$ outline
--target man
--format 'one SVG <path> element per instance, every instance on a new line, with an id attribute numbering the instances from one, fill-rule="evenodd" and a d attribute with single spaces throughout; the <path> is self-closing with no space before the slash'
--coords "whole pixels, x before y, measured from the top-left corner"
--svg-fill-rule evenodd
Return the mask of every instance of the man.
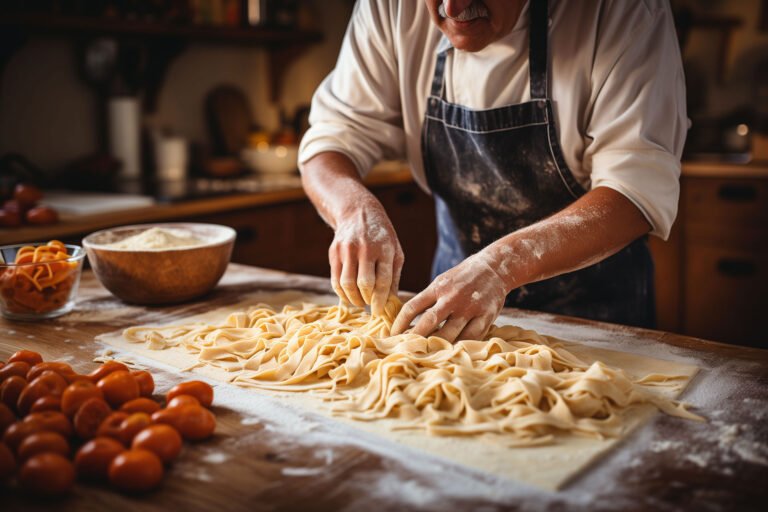
<path id="1" fill-rule="evenodd" d="M 393 325 L 393 333 L 403 332 L 420 313 L 412 332 L 450 339 L 480 339 L 505 305 L 635 325 L 654 325 L 653 269 L 644 234 L 667 237 L 676 214 L 679 189 L 680 157 L 687 127 L 683 73 L 670 10 L 667 0 L 549 0 L 358 0 L 335 70 L 319 87 L 312 102 L 311 128 L 303 139 L 300 158 L 304 187 L 323 218 L 337 231 L 329 252 L 332 285 L 342 299 L 380 311 L 389 293 L 397 290 L 404 254 L 383 208 L 360 180 L 381 157 L 407 156 L 417 182 L 435 198 L 439 234 L 431 285 L 406 304 Z"/>

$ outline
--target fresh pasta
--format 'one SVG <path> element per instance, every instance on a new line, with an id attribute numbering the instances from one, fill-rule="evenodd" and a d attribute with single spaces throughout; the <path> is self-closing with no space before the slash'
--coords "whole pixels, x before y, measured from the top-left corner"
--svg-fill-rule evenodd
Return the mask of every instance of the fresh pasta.
<path id="1" fill-rule="evenodd" d="M 621 370 L 598 362 L 585 362 L 549 337 L 513 326 L 493 326 L 485 340 L 464 340 L 453 344 L 439 337 L 425 337 L 410 333 L 390 337 L 390 327 L 401 305 L 397 297 L 390 297 L 382 317 L 372 317 L 360 308 L 347 306 L 287 305 L 277 312 L 265 304 L 231 314 L 222 325 L 195 324 L 158 327 L 133 327 L 123 331 L 126 340 L 157 350 L 179 348 L 196 355 L 199 365 L 209 365 L 232 373 L 232 382 L 241 386 L 295 392 L 315 391 L 332 403 L 334 413 L 365 421 L 396 417 L 395 429 L 420 429 L 434 435 L 475 435 L 492 433 L 507 435 L 511 444 L 537 444 L 551 442 L 558 431 L 597 437 L 618 437 L 623 431 L 625 410 L 637 404 L 648 403 L 673 416 L 701 420 L 682 405 L 655 392 L 655 387 L 680 388 L 686 376 L 652 374 L 634 381 Z"/>

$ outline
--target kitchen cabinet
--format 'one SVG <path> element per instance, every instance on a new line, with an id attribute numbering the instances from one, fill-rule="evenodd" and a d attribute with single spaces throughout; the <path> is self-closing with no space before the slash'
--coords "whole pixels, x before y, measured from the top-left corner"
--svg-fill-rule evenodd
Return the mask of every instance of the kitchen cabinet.
<path id="1" fill-rule="evenodd" d="M 768 165 L 764 177 L 754 165 L 741 171 L 736 165 L 717 173 L 705 166 L 689 166 L 682 174 L 680 207 L 675 227 L 668 242 L 652 239 L 651 246 L 657 269 L 656 279 L 659 328 L 731 343 L 768 347 L 768 338 L 761 322 L 768 317 L 768 300 L 764 297 L 768 286 Z"/>

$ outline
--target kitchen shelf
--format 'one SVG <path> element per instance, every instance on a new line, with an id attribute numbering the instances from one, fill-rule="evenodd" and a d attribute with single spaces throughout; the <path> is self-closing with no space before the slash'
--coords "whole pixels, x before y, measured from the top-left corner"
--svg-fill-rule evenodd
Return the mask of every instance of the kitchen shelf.
<path id="1" fill-rule="evenodd" d="M 43 14 L 4 15 L 0 13 L 0 27 L 5 30 L 15 30 L 23 33 L 74 36 L 80 35 L 93 36 L 107 36 L 119 38 L 171 38 L 194 42 L 272 46 L 277 45 L 300 45 L 318 42 L 322 39 L 322 33 L 315 31 L 273 27 L 245 27 L 180 24 L 90 17 L 74 17 Z"/>

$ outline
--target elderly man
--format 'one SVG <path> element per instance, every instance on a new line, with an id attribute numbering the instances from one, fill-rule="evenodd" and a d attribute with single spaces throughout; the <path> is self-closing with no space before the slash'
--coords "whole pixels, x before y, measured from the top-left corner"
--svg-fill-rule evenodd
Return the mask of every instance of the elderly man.
<path id="1" fill-rule="evenodd" d="M 405 305 L 393 325 L 393 333 L 403 332 L 419 314 L 413 333 L 438 335 L 448 339 L 480 339 L 505 305 L 641 326 L 654 324 L 653 267 L 645 239 L 648 233 L 666 239 L 676 215 L 679 190 L 680 157 L 687 127 L 683 71 L 670 9 L 666 0 L 613 1 L 609 0 L 358 0 L 334 71 L 319 87 L 313 100 L 310 129 L 303 140 L 299 158 L 304 186 L 316 208 L 336 232 L 329 254 L 333 287 L 342 299 L 380 311 L 389 293 L 397 290 L 404 257 L 395 232 L 382 206 L 360 180 L 380 158 L 406 156 L 416 181 L 435 198 L 439 242 L 433 265 L 434 282 Z"/>

